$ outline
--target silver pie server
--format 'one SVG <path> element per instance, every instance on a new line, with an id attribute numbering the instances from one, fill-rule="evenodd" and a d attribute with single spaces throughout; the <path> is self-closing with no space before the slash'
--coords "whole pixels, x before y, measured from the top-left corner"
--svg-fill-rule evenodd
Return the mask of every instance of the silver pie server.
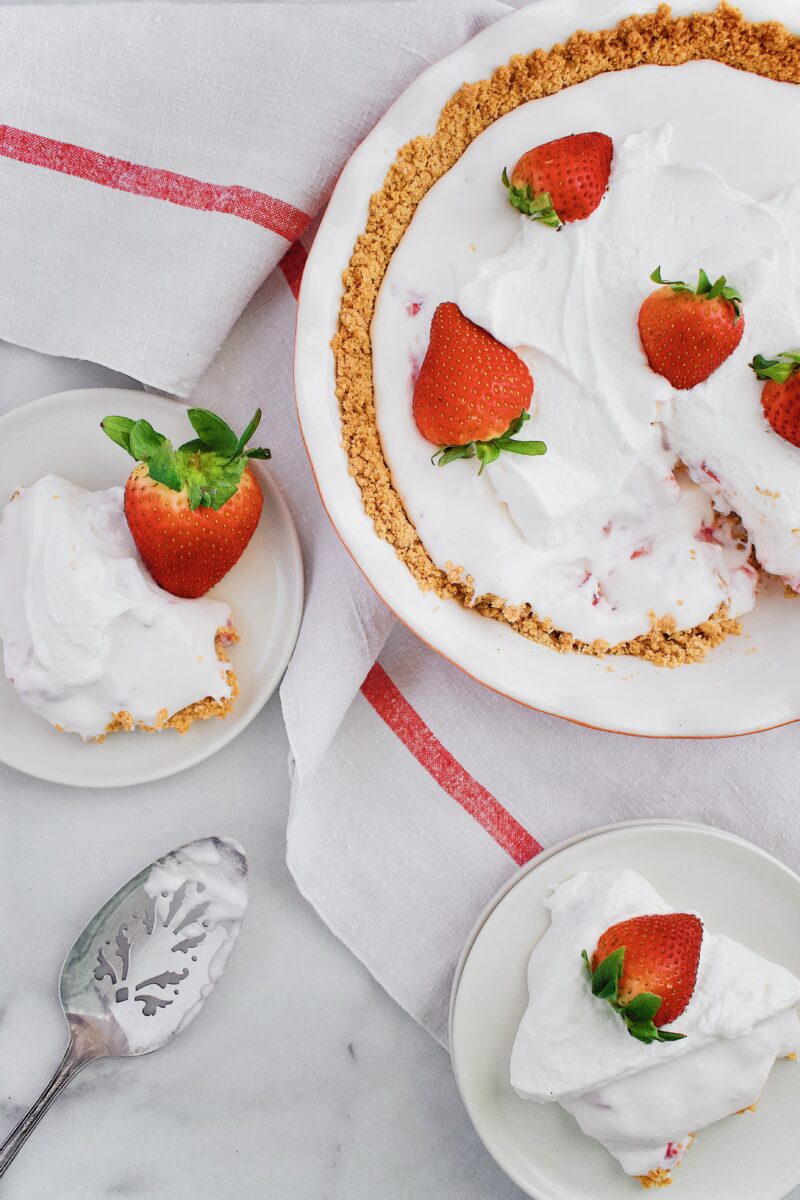
<path id="1" fill-rule="evenodd" d="M 48 1085 L 0 1148 L 1 1177 L 51 1105 L 73 1077 L 89 1063 L 103 1057 L 144 1055 L 161 1047 L 188 1026 L 198 1014 L 221 975 L 238 936 L 247 904 L 247 862 L 241 846 L 232 839 L 215 837 L 194 841 L 165 855 L 133 878 L 93 917 L 66 958 L 60 978 L 60 996 L 70 1038 L 64 1058 Z"/>

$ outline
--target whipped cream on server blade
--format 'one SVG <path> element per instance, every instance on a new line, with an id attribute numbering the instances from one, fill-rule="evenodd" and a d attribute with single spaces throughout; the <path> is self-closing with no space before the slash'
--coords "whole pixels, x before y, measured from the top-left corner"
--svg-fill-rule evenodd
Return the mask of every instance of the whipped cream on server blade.
<path id="1" fill-rule="evenodd" d="M 748 561 L 751 545 L 717 520 L 714 511 L 739 513 L 765 568 L 792 583 L 800 579 L 800 480 L 797 451 L 770 430 L 760 410 L 760 385 L 746 365 L 755 352 L 792 345 L 800 335 L 800 294 L 791 277 L 791 242 L 800 239 L 800 203 L 795 192 L 758 203 L 708 168 L 670 163 L 670 128 L 658 128 L 617 141 L 609 192 L 593 216 L 556 234 L 510 211 L 498 182 L 495 198 L 478 200 L 486 233 L 467 253 L 448 234 L 452 263 L 445 265 L 430 243 L 436 222 L 458 222 L 477 189 L 492 193 L 498 166 L 495 132 L 521 109 L 484 133 L 424 200 L 389 266 L 373 324 L 377 420 L 394 483 L 430 555 L 438 565 L 456 564 L 473 579 L 476 596 L 489 591 L 516 605 L 528 601 L 539 616 L 585 640 L 617 642 L 648 632 L 653 616 L 673 615 L 679 629 L 699 625 L 724 602 L 732 616 L 747 612 L 754 603 L 757 575 Z M 548 455 L 534 460 L 504 454 L 478 478 L 473 462 L 456 462 L 439 472 L 429 468 L 430 449 L 411 420 L 412 379 L 427 346 L 427 325 L 438 302 L 455 298 L 465 315 L 521 354 L 536 380 L 530 434 L 548 443 Z M 731 279 L 744 294 L 745 334 L 739 350 L 706 383 L 681 394 L 650 370 L 639 341 L 636 317 L 657 262 L 670 277 L 696 277 L 698 266 Z M 674 475 L 678 459 L 689 471 Z M 516 135 L 516 152 L 529 148 Z"/>
<path id="2" fill-rule="evenodd" d="M 231 695 L 224 664 L 218 659 L 215 647 L 216 632 L 230 623 L 231 613 L 226 603 L 210 598 L 186 600 L 163 591 L 152 579 L 139 557 L 124 517 L 122 487 L 93 492 L 49 474 L 31 486 L 18 488 L 5 508 L 0 528 L 0 628 L 6 672 L 21 700 L 55 726 L 88 739 L 101 735 L 117 712 L 129 712 L 137 724 L 156 725 L 165 712 L 169 716 L 206 697 L 219 701 Z"/>
<path id="3" fill-rule="evenodd" d="M 633 1038 L 613 1008 L 594 996 L 580 952 L 592 953 L 605 929 L 633 917 L 674 912 L 646 880 L 631 870 L 605 869 L 581 873 L 557 887 L 546 900 L 552 923 L 530 956 L 528 971 L 529 1003 L 517 1032 L 510 1063 L 510 1082 L 521 1097 L 540 1102 L 556 1101 L 575 1117 L 582 1130 L 605 1146 L 628 1174 L 640 1176 L 675 1166 L 690 1143 L 690 1134 L 757 1102 L 776 1059 L 800 1050 L 800 979 L 725 936 L 704 931 L 694 994 L 676 1022 L 664 1028 L 685 1034 L 683 1040 L 648 1045 Z"/>

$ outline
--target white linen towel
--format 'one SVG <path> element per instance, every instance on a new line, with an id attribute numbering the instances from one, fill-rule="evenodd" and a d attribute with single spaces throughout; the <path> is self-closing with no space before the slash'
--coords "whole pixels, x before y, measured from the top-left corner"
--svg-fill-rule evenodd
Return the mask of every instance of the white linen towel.
<path id="1" fill-rule="evenodd" d="M 413 2 L 381 5 L 205 4 L 131 3 L 0 7 L 0 338 L 53 354 L 92 359 L 168 392 L 187 397 L 254 293 L 318 210 L 348 155 L 401 89 L 425 67 L 504 11 L 492 0 Z"/>

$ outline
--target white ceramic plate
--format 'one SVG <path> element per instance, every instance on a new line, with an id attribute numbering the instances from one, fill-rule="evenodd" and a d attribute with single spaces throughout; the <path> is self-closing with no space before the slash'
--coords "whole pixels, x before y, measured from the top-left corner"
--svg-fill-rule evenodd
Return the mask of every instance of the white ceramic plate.
<path id="1" fill-rule="evenodd" d="M 303 601 L 302 557 L 291 515 L 265 464 L 254 463 L 264 496 L 264 509 L 255 536 L 237 565 L 211 593 L 230 603 L 241 641 L 230 654 L 242 690 L 232 713 L 224 720 L 197 721 L 183 737 L 176 732 L 116 734 L 101 744 L 85 744 L 75 735 L 60 734 L 19 701 L 11 685 L 0 670 L 0 760 L 23 772 L 48 781 L 86 787 L 112 787 L 150 781 L 176 773 L 210 756 L 240 733 L 264 705 L 279 682 L 293 650 L 301 618 Z M 99 429 L 100 420 L 109 413 L 140 416 L 176 442 L 187 441 L 189 426 L 182 404 L 138 391 L 105 388 L 70 391 L 50 396 L 15 409 L 0 420 L 0 506 L 4 505 L 16 485 L 30 485 L 49 471 L 96 490 L 125 482 L 131 462 Z"/>
<path id="2" fill-rule="evenodd" d="M 483 683 L 527 705 L 603 729 L 656 736 L 722 736 L 756 731 L 800 719 L 800 639 L 797 635 L 797 601 L 784 599 L 780 586 L 767 587 L 745 622 L 745 635 L 713 651 L 704 664 L 670 671 L 630 658 L 610 663 L 577 655 L 560 656 L 452 602 L 422 592 L 390 546 L 379 539 L 363 509 L 357 483 L 349 476 L 343 451 L 329 342 L 336 330 L 342 273 L 366 219 L 369 196 L 379 187 L 398 147 L 415 135 L 432 132 L 442 106 L 465 79 L 482 79 L 511 56 L 565 39 L 575 28 L 607 28 L 632 11 L 652 9 L 654 4 L 633 1 L 540 0 L 497 23 L 425 73 L 397 101 L 350 160 L 337 185 L 304 271 L 297 323 L 295 383 L 302 430 L 324 504 L 342 540 L 374 588 L 402 621 L 427 643 Z M 723 170 L 734 182 L 752 180 L 754 155 L 763 187 L 787 186 L 786 165 L 795 170 L 781 149 L 785 133 L 778 122 L 734 119 L 743 141 L 735 146 L 730 138 L 726 103 L 709 105 L 696 112 L 674 73 L 687 68 L 642 68 L 663 73 L 665 81 L 661 103 L 627 102 L 626 90 L 641 72 L 605 76 L 604 96 L 620 89 L 614 102 L 595 104 L 591 80 L 529 105 L 534 126 L 545 109 L 568 130 L 601 120 L 613 137 L 670 118 L 676 123 L 676 146 Z M 794 0 L 747 0 L 741 7 L 750 19 L 778 18 L 800 30 Z M 676 14 L 711 6 L 709 1 L 679 0 L 671 6 Z M 742 106 L 749 113 L 745 91 L 755 80 L 740 75 Z"/>
<path id="3" fill-rule="evenodd" d="M 545 853 L 521 871 L 487 908 L 466 946 L 454 984 L 450 1026 L 451 1051 L 459 1090 L 478 1134 L 501 1168 L 530 1196 L 540 1200 L 631 1200 L 643 1194 L 640 1183 L 628 1179 L 604 1149 L 581 1133 L 576 1123 L 557 1104 L 541 1105 L 519 1099 L 508 1081 L 512 1041 L 527 1002 L 526 969 L 531 951 L 549 925 L 542 901 L 547 889 L 582 870 L 624 866 L 640 871 L 675 908 L 701 911 L 709 927 L 730 936 L 800 975 L 800 878 L 774 858 L 745 841 L 706 826 L 664 822 L 639 822 L 597 830 Z M 778 1062 L 755 1113 L 727 1119 L 701 1132 L 676 1174 L 673 1191 L 682 1200 L 782 1200 L 800 1180 L 800 1065 Z"/>

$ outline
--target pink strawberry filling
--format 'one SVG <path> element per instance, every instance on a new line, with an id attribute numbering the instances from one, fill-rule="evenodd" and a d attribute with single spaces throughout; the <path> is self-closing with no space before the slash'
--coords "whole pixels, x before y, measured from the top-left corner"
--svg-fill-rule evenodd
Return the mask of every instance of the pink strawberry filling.
<path id="1" fill-rule="evenodd" d="M 705 461 L 700 464 L 700 468 L 704 474 L 717 483 L 720 483 L 720 478 L 714 471 L 710 469 Z"/>
<path id="2" fill-rule="evenodd" d="M 716 534 L 716 528 L 712 525 L 703 523 L 696 535 L 697 540 L 706 543 L 710 543 L 719 544 Z"/>

